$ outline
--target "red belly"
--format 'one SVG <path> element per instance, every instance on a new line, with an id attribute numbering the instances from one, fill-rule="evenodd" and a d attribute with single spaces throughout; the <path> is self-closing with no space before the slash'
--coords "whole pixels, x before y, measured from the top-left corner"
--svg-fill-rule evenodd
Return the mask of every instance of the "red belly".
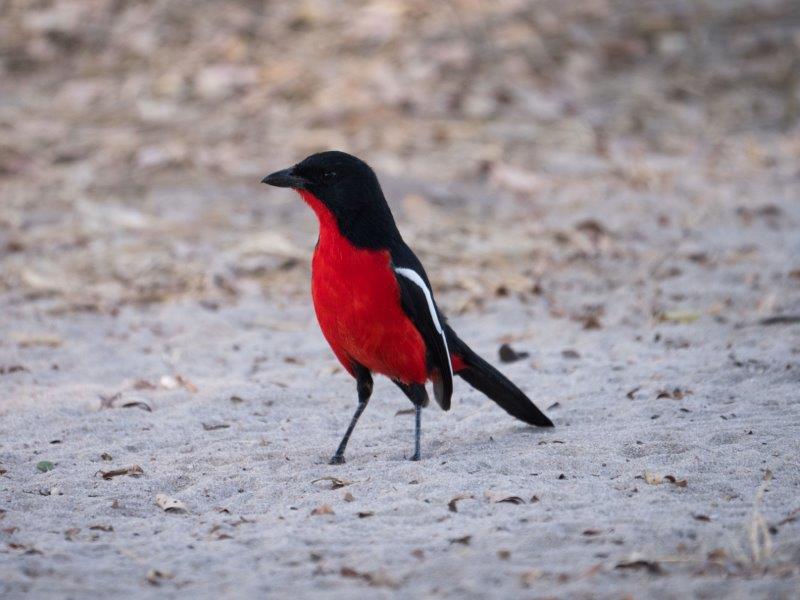
<path id="1" fill-rule="evenodd" d="M 392 269 L 388 251 L 357 249 L 334 228 L 322 226 L 319 240 L 312 263 L 312 294 L 317 318 L 325 338 L 344 367 L 352 374 L 351 358 L 372 371 L 406 383 L 425 383 L 427 376 L 425 344 L 420 334 L 401 308 L 399 287 Z"/>

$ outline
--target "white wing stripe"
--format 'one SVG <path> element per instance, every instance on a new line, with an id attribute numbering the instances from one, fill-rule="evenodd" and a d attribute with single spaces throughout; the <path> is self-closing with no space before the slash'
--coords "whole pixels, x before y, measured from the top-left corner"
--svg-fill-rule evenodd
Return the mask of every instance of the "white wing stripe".
<path id="1" fill-rule="evenodd" d="M 410 280 L 421 288 L 425 296 L 428 306 L 431 315 L 435 326 L 443 341 L 447 357 L 448 366 L 450 371 L 451 378 L 453 377 L 453 373 L 449 350 L 445 334 L 438 318 L 437 312 L 434 305 L 432 295 L 421 276 L 415 270 L 408 268 L 400 267 L 393 270 Z"/>

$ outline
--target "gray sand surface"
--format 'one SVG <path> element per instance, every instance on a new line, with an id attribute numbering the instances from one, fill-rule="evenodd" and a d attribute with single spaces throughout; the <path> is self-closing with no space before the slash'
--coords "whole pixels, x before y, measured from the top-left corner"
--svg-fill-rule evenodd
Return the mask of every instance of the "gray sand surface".
<path id="1" fill-rule="evenodd" d="M 524 427 L 458 379 L 451 412 L 430 407 L 423 415 L 423 461 L 410 463 L 413 418 L 408 401 L 385 379 L 378 379 L 372 401 L 351 440 L 345 466 L 326 465 L 355 407 L 354 385 L 337 366 L 317 329 L 307 292 L 307 258 L 300 258 L 285 282 L 239 278 L 235 297 L 183 297 L 168 301 L 81 310 L 57 297 L 4 296 L 0 322 L 0 598 L 290 597 L 517 597 L 792 598 L 800 592 L 800 261 L 797 146 L 769 146 L 778 157 L 765 167 L 740 149 L 709 167 L 705 156 L 642 159 L 646 183 L 616 182 L 603 165 L 543 176 L 547 203 L 534 207 L 507 198 L 446 204 L 453 217 L 437 222 L 453 241 L 439 240 L 424 223 L 446 205 L 392 194 L 402 228 L 410 230 L 453 326 L 475 349 L 495 363 L 501 341 L 531 356 L 500 367 L 555 420 L 555 430 Z M 269 193 L 277 210 L 249 218 L 253 244 L 265 231 L 281 231 L 309 256 L 315 223 L 295 198 L 255 186 L 226 196 L 246 206 L 264 206 Z M 142 203 L 141 218 L 192 219 L 181 202 L 202 212 L 225 192 L 206 188 Z M 207 259 L 209 277 L 246 257 L 196 239 L 197 252 Z M 166 512 L 155 503 L 159 493 L 184 503 L 185 512 Z M 112 205 L 96 206 L 100 230 L 116 219 Z M 137 465 L 144 474 L 103 479 L 102 473 Z M 456 229 L 457 215 L 478 229 Z M 532 262 L 540 288 L 530 292 Z M 54 463 L 49 472 L 36 470 L 41 460 Z M 117 236 L 141 236 L 140 230 L 121 230 Z M 479 265 L 473 270 L 460 266 L 469 257 Z M 496 221 L 480 230 L 481 215 Z M 492 252 L 499 261 L 480 264 Z"/>

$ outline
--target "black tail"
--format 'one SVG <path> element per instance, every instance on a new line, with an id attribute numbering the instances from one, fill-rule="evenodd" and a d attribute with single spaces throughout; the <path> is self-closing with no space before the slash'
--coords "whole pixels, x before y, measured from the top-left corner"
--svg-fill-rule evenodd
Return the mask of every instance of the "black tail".
<path id="1" fill-rule="evenodd" d="M 451 328 L 447 327 L 448 344 L 452 353 L 460 356 L 467 367 L 456 373 L 473 387 L 483 393 L 511 415 L 529 424 L 544 427 L 554 427 L 552 421 L 542 412 L 533 403 L 519 388 L 501 373 L 473 351 L 455 335 Z"/>

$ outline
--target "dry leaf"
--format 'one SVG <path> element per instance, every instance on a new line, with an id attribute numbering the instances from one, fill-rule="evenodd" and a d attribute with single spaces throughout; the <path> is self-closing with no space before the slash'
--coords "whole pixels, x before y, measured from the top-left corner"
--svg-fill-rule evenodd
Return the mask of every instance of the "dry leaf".
<path id="1" fill-rule="evenodd" d="M 692 514 L 693 518 L 698 521 L 705 522 L 710 522 L 711 518 L 707 515 L 701 514 Z"/>
<path id="2" fill-rule="evenodd" d="M 678 480 L 675 476 L 671 475 L 667 475 L 663 477 L 667 481 L 678 487 L 686 487 L 688 484 L 687 480 Z"/>
<path id="3" fill-rule="evenodd" d="M 465 535 L 465 536 L 454 538 L 449 539 L 449 543 L 454 544 L 469 545 L 470 542 L 472 537 L 471 535 Z"/>
<path id="4" fill-rule="evenodd" d="M 658 563 L 656 562 L 639 559 L 640 560 L 635 560 L 617 563 L 615 566 L 616 569 L 645 569 L 652 574 L 661 574 L 663 571 Z"/>
<path id="5" fill-rule="evenodd" d="M 216 430 L 225 429 L 230 427 L 230 425 L 225 423 L 207 423 L 203 422 L 202 426 L 205 431 L 211 431 Z"/>
<path id="6" fill-rule="evenodd" d="M 146 402 L 140 401 L 130 401 L 121 405 L 121 407 L 126 408 L 139 408 L 148 412 L 152 412 L 151 408 Z"/>
<path id="7" fill-rule="evenodd" d="M 333 510 L 330 505 L 326 504 L 322 504 L 312 510 L 310 514 L 313 516 L 329 515 L 333 515 L 335 514 Z"/>
<path id="8" fill-rule="evenodd" d="M 315 479 L 311 483 L 313 484 L 322 481 L 329 481 L 331 484 L 330 489 L 338 489 L 349 485 L 353 483 L 352 481 L 348 481 L 336 477 L 330 476 L 326 476 Z"/>
<path id="9" fill-rule="evenodd" d="M 373 587 L 387 587 L 394 588 L 398 586 L 397 582 L 383 573 L 379 572 L 374 573 L 364 572 L 360 572 L 350 567 L 344 566 L 340 569 L 340 576 L 348 578 L 355 578 L 363 580 Z"/>
<path id="10" fill-rule="evenodd" d="M 526 503 L 520 496 L 503 492 L 489 491 L 485 491 L 485 497 L 492 503 L 508 503 L 517 505 Z"/>
<path id="11" fill-rule="evenodd" d="M 653 485 L 659 485 L 665 481 L 679 487 L 686 487 L 688 484 L 687 480 L 680 480 L 672 475 L 661 476 L 661 475 L 646 471 L 643 477 L 646 483 Z"/>
<path id="12" fill-rule="evenodd" d="M 505 343 L 500 346 L 498 352 L 500 361 L 504 363 L 512 363 L 528 357 L 530 353 L 523 351 L 515 351 L 509 344 Z"/>
<path id="13" fill-rule="evenodd" d="M 132 466 L 114 470 L 106 471 L 100 471 L 100 474 L 103 479 L 108 480 L 118 476 L 122 476 L 126 475 L 134 477 L 142 476 L 144 473 L 143 469 L 137 465 L 132 465 Z"/>
<path id="14" fill-rule="evenodd" d="M 457 512 L 457 502 L 461 500 L 470 499 L 474 499 L 474 496 L 469 494 L 461 494 L 456 496 L 449 501 L 447 505 L 450 512 Z"/>
<path id="15" fill-rule="evenodd" d="M 159 585 L 165 580 L 173 579 L 175 575 L 170 572 L 156 569 L 150 569 L 146 575 L 146 581 L 152 585 Z"/>
<path id="16" fill-rule="evenodd" d="M 166 512 L 182 513 L 187 512 L 187 506 L 181 501 L 161 493 L 156 495 L 155 503 Z"/>

